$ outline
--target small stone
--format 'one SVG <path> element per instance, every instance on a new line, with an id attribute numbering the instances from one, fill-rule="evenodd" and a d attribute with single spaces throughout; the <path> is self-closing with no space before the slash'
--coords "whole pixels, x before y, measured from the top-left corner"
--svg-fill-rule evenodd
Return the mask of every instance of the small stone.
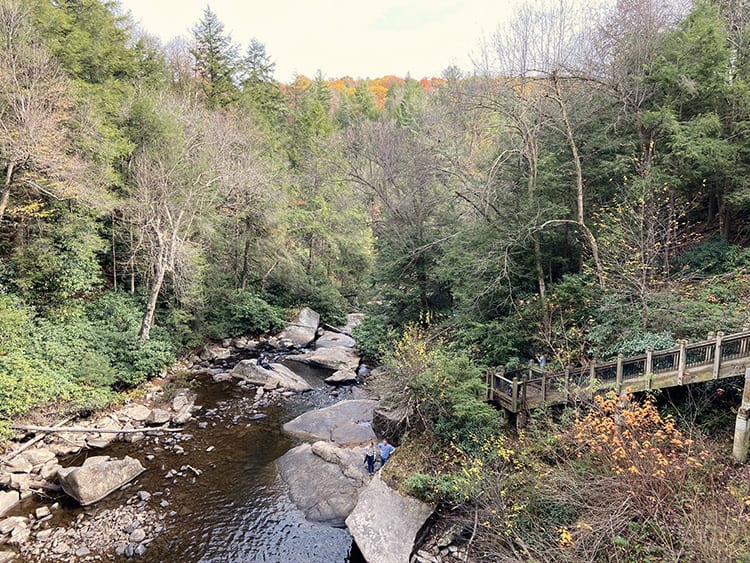
<path id="1" fill-rule="evenodd" d="M 209 446 L 206 450 L 206 452 L 212 452 L 215 448 L 215 446 Z"/>
<path id="2" fill-rule="evenodd" d="M 75 555 L 80 558 L 80 557 L 84 557 L 89 555 L 91 553 L 89 549 L 86 547 L 80 547 L 75 551 Z"/>
<path id="3" fill-rule="evenodd" d="M 35 509 L 35 516 L 37 519 L 41 519 L 47 516 L 51 515 L 51 511 L 49 507 L 45 506 L 41 506 Z"/>
<path id="4" fill-rule="evenodd" d="M 45 530 L 40 530 L 36 535 L 36 539 L 39 541 L 46 541 L 52 534 L 53 530 L 51 529 L 43 529 Z"/>
<path id="5" fill-rule="evenodd" d="M 125 547 L 124 553 L 127 558 L 131 558 L 134 556 L 135 552 L 135 545 L 131 543 L 128 543 Z"/>
<path id="6" fill-rule="evenodd" d="M 147 547 L 145 543 L 140 543 L 135 549 L 135 555 L 139 557 L 140 557 L 144 556 L 147 550 Z"/>
<path id="7" fill-rule="evenodd" d="M 169 506 L 170 505 L 168 501 L 164 500 L 163 499 L 160 503 L 160 506 L 163 508 L 165 508 Z"/>
<path id="8" fill-rule="evenodd" d="M 129 541 L 137 544 L 143 541 L 146 537 L 146 533 L 142 528 L 138 528 L 132 532 L 129 536 Z"/>
<path id="9" fill-rule="evenodd" d="M 67 543 L 63 542 L 62 542 L 55 545 L 52 550 L 54 554 L 64 554 L 69 552 L 70 551 L 70 547 Z"/>
<path id="10" fill-rule="evenodd" d="M 137 494 L 140 500 L 146 502 L 144 501 L 148 501 L 151 497 L 151 493 L 150 493 L 146 491 L 139 491 Z"/>

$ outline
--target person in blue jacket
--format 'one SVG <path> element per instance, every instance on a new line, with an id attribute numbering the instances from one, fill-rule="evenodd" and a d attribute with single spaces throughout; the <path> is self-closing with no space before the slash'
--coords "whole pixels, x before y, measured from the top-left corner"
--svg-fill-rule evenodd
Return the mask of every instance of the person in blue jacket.
<path id="1" fill-rule="evenodd" d="M 385 464 L 396 448 L 390 444 L 388 442 L 385 438 L 378 446 L 380 454 L 380 467 L 382 468 Z"/>

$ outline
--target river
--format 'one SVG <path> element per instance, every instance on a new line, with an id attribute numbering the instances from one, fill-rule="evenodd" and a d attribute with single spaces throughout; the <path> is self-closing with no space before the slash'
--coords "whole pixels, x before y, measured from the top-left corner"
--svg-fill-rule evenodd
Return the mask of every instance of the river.
<path id="1" fill-rule="evenodd" d="M 307 521 L 304 516 L 290 501 L 283 482 L 278 478 L 275 461 L 300 441 L 280 431 L 282 424 L 309 409 L 327 405 L 347 396 L 347 389 L 336 392 L 323 383 L 319 373 L 308 369 L 301 374 L 315 387 L 314 391 L 291 396 L 261 409 L 266 418 L 252 421 L 254 387 L 243 388 L 231 383 L 214 383 L 207 377 L 199 377 L 191 384 L 198 396 L 195 404 L 203 407 L 186 426 L 183 434 L 193 436 L 186 440 L 169 436 L 151 437 L 134 444 L 116 443 L 103 450 L 83 452 L 62 462 L 64 466 L 80 464 L 87 455 L 131 456 L 139 459 L 147 469 L 130 489 L 113 493 L 92 507 L 82 508 L 62 498 L 62 509 L 56 512 L 51 525 L 64 525 L 71 522 L 82 513 L 117 507 L 133 495 L 133 490 L 145 490 L 167 500 L 170 508 L 164 521 L 165 531 L 154 539 L 144 556 L 134 560 L 146 562 L 275 562 L 365 563 L 347 530 Z M 181 472 L 181 476 L 166 478 L 170 470 L 176 472 L 186 465 L 199 470 L 197 477 L 191 470 Z M 178 440 L 184 454 L 176 453 L 169 445 L 169 440 Z M 24 501 L 23 508 L 33 512 L 31 501 Z M 297 373 L 304 371 L 295 363 L 294 368 Z"/>

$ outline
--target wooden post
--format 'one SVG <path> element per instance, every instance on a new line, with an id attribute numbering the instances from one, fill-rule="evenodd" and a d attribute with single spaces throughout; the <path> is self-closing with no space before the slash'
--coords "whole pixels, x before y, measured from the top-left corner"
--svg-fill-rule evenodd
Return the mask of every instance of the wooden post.
<path id="1" fill-rule="evenodd" d="M 517 376 L 514 376 L 512 384 L 512 394 L 511 398 L 512 406 L 512 411 L 517 414 L 518 410 L 518 385 L 519 381 Z"/>
<path id="2" fill-rule="evenodd" d="M 624 357 L 622 353 L 619 353 L 617 357 L 616 378 L 616 390 L 618 397 L 621 393 L 622 388 L 623 370 L 623 359 Z"/>
<path id="3" fill-rule="evenodd" d="M 706 354 L 705 361 L 707 364 L 710 363 L 711 359 L 710 355 L 711 349 L 712 348 L 708 347 L 706 349 Z M 709 342 L 714 340 L 715 339 L 715 335 L 714 331 L 710 331 L 708 332 L 707 341 Z"/>
<path id="4" fill-rule="evenodd" d="M 531 380 L 533 377 L 533 368 L 534 362 L 533 360 L 529 360 L 528 367 L 528 373 L 527 380 Z"/>
<path id="5" fill-rule="evenodd" d="M 542 387 L 541 391 L 543 404 L 546 404 L 547 392 L 547 374 L 545 370 L 542 374 L 542 384 L 541 382 Z"/>
<path id="6" fill-rule="evenodd" d="M 723 331 L 718 331 L 716 334 L 715 348 L 714 353 L 713 376 L 713 379 L 718 379 L 720 371 L 721 361 L 721 355 L 722 339 L 724 335 Z"/>
<path id="7" fill-rule="evenodd" d="M 570 395 L 570 371 L 569 367 L 565 367 L 564 372 L 564 390 L 566 405 L 569 401 Z"/>
<path id="8" fill-rule="evenodd" d="M 682 385 L 683 383 L 684 376 L 686 364 L 686 347 L 687 341 L 683 339 L 679 341 L 678 373 L 677 376 L 677 385 Z"/>
<path id="9" fill-rule="evenodd" d="M 590 369 L 589 386 L 589 390 L 593 398 L 595 386 L 596 378 L 596 358 L 592 358 Z"/>
<path id="10" fill-rule="evenodd" d="M 650 390 L 651 386 L 651 381 L 653 373 L 653 349 L 649 347 L 646 350 L 646 356 L 645 373 L 646 381 L 645 390 Z"/>
<path id="11" fill-rule="evenodd" d="M 736 419 L 733 446 L 733 458 L 739 463 L 746 463 L 748 456 L 748 452 L 750 449 L 750 368 L 746 368 L 745 373 L 745 378 L 742 402 L 737 414 Z"/>

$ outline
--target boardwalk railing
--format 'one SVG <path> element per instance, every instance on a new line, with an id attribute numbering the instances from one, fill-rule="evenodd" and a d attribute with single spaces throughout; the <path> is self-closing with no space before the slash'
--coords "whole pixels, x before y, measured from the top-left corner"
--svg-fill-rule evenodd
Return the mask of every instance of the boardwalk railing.
<path id="1" fill-rule="evenodd" d="M 543 406 L 566 403 L 574 398 L 589 396 L 598 391 L 610 389 L 620 393 L 629 387 L 633 392 L 678 386 L 710 380 L 744 375 L 746 368 L 750 367 L 750 331 L 725 336 L 721 331 L 707 341 L 690 344 L 683 340 L 674 348 L 656 351 L 648 350 L 642 355 L 625 358 L 620 354 L 616 360 L 600 363 L 593 360 L 589 366 L 570 368 L 557 372 L 548 372 L 532 366 L 520 370 L 492 372 L 487 374 L 488 399 L 496 402 L 513 413 Z"/>

